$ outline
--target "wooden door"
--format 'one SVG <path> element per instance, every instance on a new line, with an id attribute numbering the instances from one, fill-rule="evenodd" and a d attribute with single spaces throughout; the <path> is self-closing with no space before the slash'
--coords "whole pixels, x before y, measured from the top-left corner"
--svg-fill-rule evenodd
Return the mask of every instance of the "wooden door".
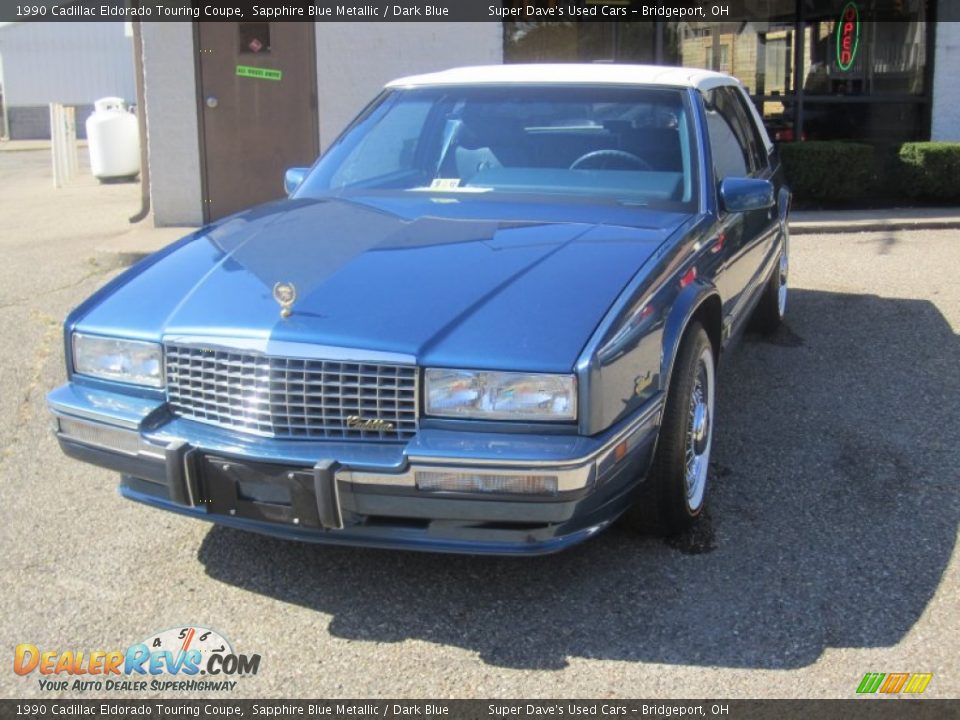
<path id="1" fill-rule="evenodd" d="M 317 116 L 314 24 L 286 22 L 196 22 L 200 68 L 200 98 L 203 146 L 205 219 L 209 221 L 267 201 L 283 197 L 283 175 L 287 167 L 312 165 L 319 151 Z"/>

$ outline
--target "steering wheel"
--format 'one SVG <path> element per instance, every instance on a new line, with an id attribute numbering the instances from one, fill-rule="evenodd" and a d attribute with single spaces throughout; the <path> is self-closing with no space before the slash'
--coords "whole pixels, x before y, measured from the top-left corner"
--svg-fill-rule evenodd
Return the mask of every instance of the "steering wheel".
<path id="1" fill-rule="evenodd" d="M 629 165 L 637 169 L 650 171 L 654 168 L 645 160 L 631 153 L 622 150 L 614 149 L 601 149 L 589 152 L 576 159 L 570 166 L 569 169 L 583 169 L 582 166 L 589 164 L 596 160 L 611 159 L 619 162 L 620 165 Z M 607 163 L 602 161 L 599 166 L 601 168 L 607 168 Z"/>

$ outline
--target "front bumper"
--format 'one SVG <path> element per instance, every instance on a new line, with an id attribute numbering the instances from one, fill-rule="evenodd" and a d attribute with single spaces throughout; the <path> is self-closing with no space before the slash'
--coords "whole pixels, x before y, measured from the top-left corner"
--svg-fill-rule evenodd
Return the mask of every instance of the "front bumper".
<path id="1" fill-rule="evenodd" d="M 604 529 L 627 507 L 638 480 L 648 466 L 662 407 L 659 397 L 623 424 L 598 437 L 515 434 L 424 429 L 408 444 L 283 440 L 249 436 L 171 416 L 162 401 L 136 398 L 70 383 L 48 395 L 55 433 L 65 454 L 122 473 L 122 495 L 149 505 L 239 528 L 288 538 L 328 543 L 469 553 L 536 554 L 559 551 Z M 530 475 L 555 477 L 556 492 L 529 495 L 425 490 L 418 486 L 417 472 L 495 476 Z"/>

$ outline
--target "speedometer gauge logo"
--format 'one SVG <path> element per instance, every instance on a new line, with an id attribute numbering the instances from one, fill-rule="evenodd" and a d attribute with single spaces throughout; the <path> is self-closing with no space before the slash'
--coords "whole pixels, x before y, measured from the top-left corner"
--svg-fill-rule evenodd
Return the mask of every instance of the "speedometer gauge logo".
<path id="1" fill-rule="evenodd" d="M 217 631 L 199 626 L 172 628 L 153 634 L 142 641 L 152 653 L 168 651 L 174 656 L 190 653 L 201 674 L 206 674 L 206 667 L 214 655 L 230 656 L 234 654 L 230 642 Z"/>

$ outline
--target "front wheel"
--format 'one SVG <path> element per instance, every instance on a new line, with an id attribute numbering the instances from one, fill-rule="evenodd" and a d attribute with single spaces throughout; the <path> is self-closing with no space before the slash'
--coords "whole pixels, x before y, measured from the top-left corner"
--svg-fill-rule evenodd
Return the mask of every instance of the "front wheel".
<path id="1" fill-rule="evenodd" d="M 628 514 L 628 521 L 639 529 L 669 535 L 684 531 L 701 515 L 705 504 L 712 437 L 716 388 L 716 374 L 714 349 L 703 327 L 695 321 L 688 329 L 682 341 L 676 359 L 651 470 L 633 507 Z"/>

